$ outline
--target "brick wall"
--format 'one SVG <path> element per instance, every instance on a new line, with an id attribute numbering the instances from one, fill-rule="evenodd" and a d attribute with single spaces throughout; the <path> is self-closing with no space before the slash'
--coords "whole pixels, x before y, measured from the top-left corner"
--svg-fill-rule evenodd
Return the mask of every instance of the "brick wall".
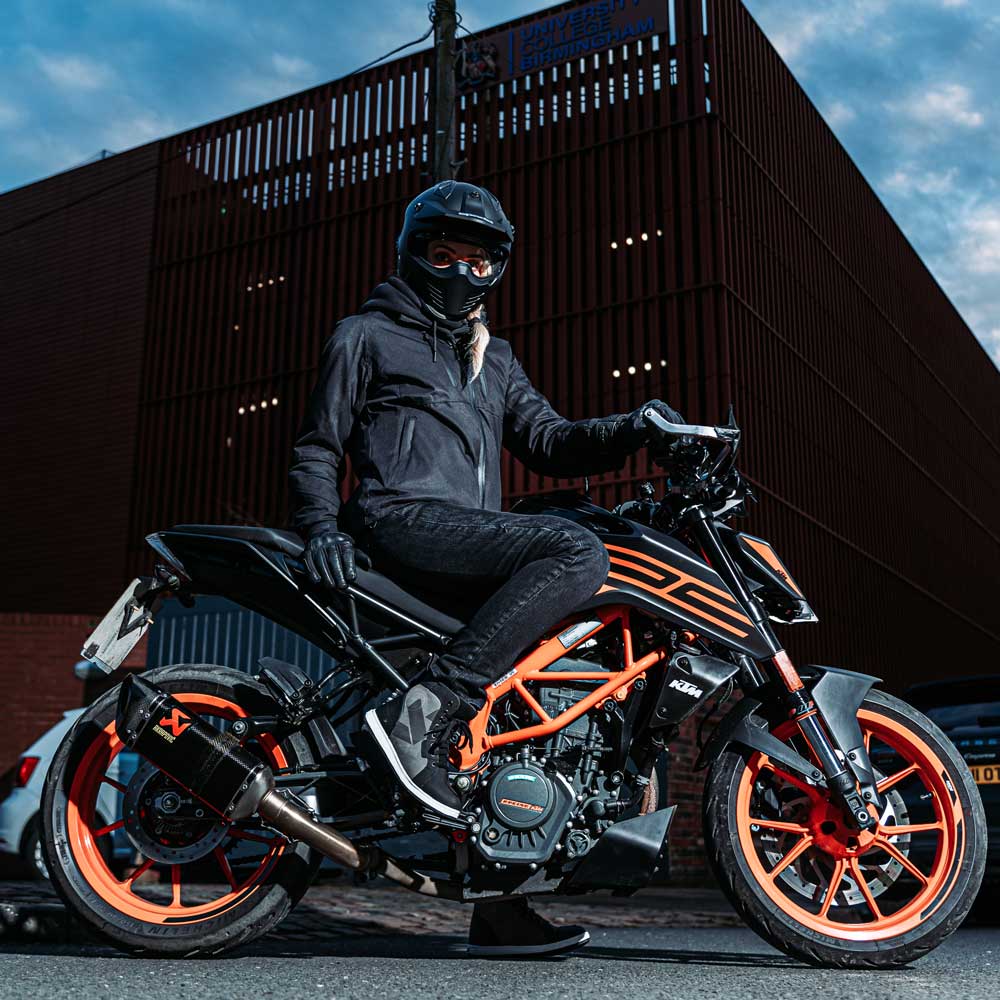
<path id="1" fill-rule="evenodd" d="M 6 709 L 0 733 L 0 774 L 8 773 L 24 750 L 61 718 L 64 711 L 87 704 L 107 688 L 109 682 L 102 680 L 84 683 L 77 679 L 72 671 L 83 642 L 95 624 L 94 616 L 74 614 L 33 614 L 0 612 L 0 702 Z M 126 662 L 131 667 L 145 666 L 146 639 L 143 639 Z"/>
<path id="2" fill-rule="evenodd" d="M 694 718 L 684 723 L 678 736 L 670 745 L 668 788 L 665 801 L 679 806 L 670 829 L 669 846 L 670 880 L 674 883 L 704 884 L 713 880 L 707 859 L 702 829 L 702 796 L 707 770 L 696 772 L 693 767 L 698 757 L 697 730 L 702 718 L 702 713 L 697 713 Z M 732 698 L 706 721 L 702 739 L 709 738 L 715 726 L 733 707 L 740 696 L 736 691 Z"/>

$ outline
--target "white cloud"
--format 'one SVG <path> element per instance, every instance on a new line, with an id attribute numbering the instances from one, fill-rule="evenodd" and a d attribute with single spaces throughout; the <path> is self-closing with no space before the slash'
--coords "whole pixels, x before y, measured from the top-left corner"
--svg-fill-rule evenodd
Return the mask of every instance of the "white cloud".
<path id="1" fill-rule="evenodd" d="M 895 193 L 906 195 L 917 193 L 925 195 L 939 196 L 953 191 L 958 173 L 957 168 L 953 167 L 941 172 L 931 170 L 923 171 L 911 168 L 899 168 L 883 180 L 882 187 Z"/>
<path id="2" fill-rule="evenodd" d="M 83 56 L 38 52 L 37 57 L 39 67 L 52 84 L 62 89 L 83 90 L 96 90 L 106 86 L 114 79 L 114 73 L 111 67 Z"/>
<path id="3" fill-rule="evenodd" d="M 6 128 L 17 124 L 24 117 L 21 109 L 0 98 L 0 128 Z"/>
<path id="4" fill-rule="evenodd" d="M 833 100 L 822 112 L 824 118 L 831 127 L 836 128 L 840 126 L 848 124 L 856 118 L 856 112 L 849 106 L 843 102 L 838 100 Z"/>
<path id="5" fill-rule="evenodd" d="M 967 0 L 941 0 L 943 6 L 947 8 L 953 8 L 965 6 L 967 5 Z"/>
<path id="6" fill-rule="evenodd" d="M 864 32 L 866 46 L 883 46 L 892 43 L 893 35 L 887 31 L 881 17 L 887 11 L 890 0 L 837 0 L 836 4 L 827 3 L 817 10 L 811 2 L 806 8 L 782 4 L 783 20 L 779 26 L 769 26 L 767 36 L 784 60 L 789 64 L 800 63 L 812 47 L 825 42 L 857 35 Z M 747 3 L 752 8 L 757 4 Z"/>
<path id="7" fill-rule="evenodd" d="M 977 128 L 984 124 L 985 116 L 972 106 L 972 94 L 968 87 L 957 83 L 947 83 L 939 86 L 919 90 L 902 102 L 885 104 L 889 110 L 902 113 L 914 122 L 938 130 L 954 124 L 969 128 Z"/>
<path id="8" fill-rule="evenodd" d="M 119 152 L 167 136 L 179 130 L 179 126 L 170 118 L 158 115 L 153 111 L 144 111 L 129 117 L 111 122 L 102 130 L 104 147 Z"/>
<path id="9" fill-rule="evenodd" d="M 968 270 L 974 274 L 1000 277 L 1000 204 L 975 206 L 967 212 L 961 224 L 961 234 L 958 244 L 958 253 Z M 1000 300 L 1000 292 L 996 297 Z"/>
<path id="10" fill-rule="evenodd" d="M 306 60 L 299 57 L 283 55 L 275 52 L 272 56 L 272 63 L 277 73 L 281 76 L 299 78 L 316 76 L 316 71 L 312 64 Z"/>
<path id="11" fill-rule="evenodd" d="M 790 17 L 786 26 L 776 31 L 772 31 L 769 36 L 771 42 L 785 61 L 790 63 L 796 60 L 806 47 L 820 36 L 828 19 L 823 13 L 814 13 L 795 17 Z"/>

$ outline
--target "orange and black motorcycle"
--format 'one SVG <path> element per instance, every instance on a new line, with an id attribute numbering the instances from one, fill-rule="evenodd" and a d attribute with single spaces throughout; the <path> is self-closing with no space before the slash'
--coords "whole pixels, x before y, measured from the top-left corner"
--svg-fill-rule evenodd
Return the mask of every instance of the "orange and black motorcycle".
<path id="1" fill-rule="evenodd" d="M 593 530 L 609 550 L 611 570 L 601 590 L 524 651 L 512 670 L 488 688 L 486 707 L 451 747 L 454 786 L 465 804 L 457 820 L 427 812 L 388 771 L 362 722 L 365 709 L 392 690 L 404 689 L 463 622 L 394 583 L 359 555 L 358 579 L 344 594 L 331 594 L 309 582 L 297 535 L 258 527 L 180 525 L 146 539 L 161 559 L 154 576 L 135 580 L 89 640 L 82 654 L 112 672 L 144 633 L 163 600 L 221 594 L 299 633 L 338 659 L 338 668 L 316 682 L 295 665 L 265 657 L 251 674 L 205 664 L 175 665 L 131 675 L 84 712 L 61 746 L 49 771 L 43 802 L 45 855 L 58 892 L 85 922 L 119 947 L 148 954 L 209 955 L 246 942 L 270 930 L 305 893 L 324 855 L 350 870 L 384 876 L 418 892 L 465 902 L 510 895 L 640 889 L 661 868 L 674 806 L 661 804 L 657 762 L 685 719 L 742 693 L 701 747 L 698 768 L 708 768 L 703 806 L 705 843 L 716 876 L 734 906 L 754 930 L 786 953 L 818 965 L 884 967 L 905 964 L 939 944 L 967 915 L 982 879 L 987 846 L 983 807 L 967 766 L 937 725 L 908 705 L 874 688 L 877 678 L 832 667 L 794 667 L 771 624 L 815 621 L 810 605 L 769 543 L 729 526 L 751 495 L 733 464 L 741 436 L 731 416 L 726 426 L 673 425 L 646 411 L 662 442 L 657 461 L 670 471 L 665 496 L 654 500 L 652 487 L 609 512 L 569 490 L 522 499 L 515 512 L 563 516 Z M 136 850 L 136 864 L 123 872 L 109 864 L 102 840 L 122 828 Z M 123 751 L 141 761 L 125 782 L 110 764 Z"/>

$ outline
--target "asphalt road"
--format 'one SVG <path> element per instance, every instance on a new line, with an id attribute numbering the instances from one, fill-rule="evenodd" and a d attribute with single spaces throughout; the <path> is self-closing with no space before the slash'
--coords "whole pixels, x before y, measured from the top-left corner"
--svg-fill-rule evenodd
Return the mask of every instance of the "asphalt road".
<path id="1" fill-rule="evenodd" d="M 0 998 L 192 998 L 207 1000 L 245 996 L 259 998 L 362 997 L 368 1000 L 475 997 L 496 1000 L 529 996 L 588 998 L 721 997 L 736 1000 L 821 997 L 825 1000 L 869 995 L 884 1000 L 917 998 L 973 1000 L 1000 996 L 1000 929 L 967 928 L 959 931 L 936 951 L 906 969 L 881 973 L 814 970 L 781 955 L 745 929 L 640 928 L 595 930 L 590 946 L 573 957 L 531 963 L 470 960 L 463 955 L 461 937 L 437 935 L 376 935 L 319 941 L 293 942 L 265 939 L 226 959 L 178 961 L 132 959 L 97 946 L 48 946 L 8 943 L 0 947 Z"/>

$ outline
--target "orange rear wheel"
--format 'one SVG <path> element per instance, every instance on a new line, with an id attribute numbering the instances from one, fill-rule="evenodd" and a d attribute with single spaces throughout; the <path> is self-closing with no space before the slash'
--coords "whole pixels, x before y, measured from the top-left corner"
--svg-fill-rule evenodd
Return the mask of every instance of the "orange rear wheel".
<path id="1" fill-rule="evenodd" d="M 223 820 L 164 774 L 123 747 L 113 726 L 118 689 L 113 689 L 87 709 L 56 752 L 47 779 L 41 806 L 45 854 L 53 883 L 68 906 L 95 931 L 122 949 L 148 954 L 183 955 L 214 954 L 258 937 L 277 924 L 307 889 L 321 859 L 304 844 L 288 840 L 253 821 L 233 825 Z M 148 673 L 147 678 L 223 730 L 241 716 L 274 716 L 276 707 L 264 688 L 245 673 L 210 665 L 164 667 Z M 266 734 L 245 745 L 273 768 L 314 763 L 309 746 L 302 733 L 293 733 L 278 742 Z"/>

